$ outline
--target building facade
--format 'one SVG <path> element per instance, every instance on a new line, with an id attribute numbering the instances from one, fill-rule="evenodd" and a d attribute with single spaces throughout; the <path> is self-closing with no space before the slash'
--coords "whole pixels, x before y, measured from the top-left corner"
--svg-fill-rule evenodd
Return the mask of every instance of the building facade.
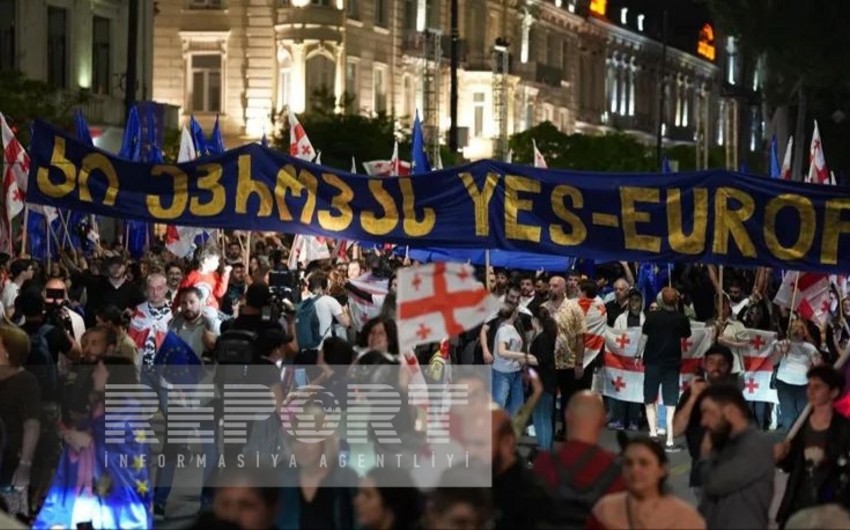
<path id="1" fill-rule="evenodd" d="M 18 70 L 31 79 L 45 81 L 59 88 L 72 92 L 83 90 L 91 92 L 91 98 L 83 107 L 83 113 L 92 125 L 118 125 L 124 122 L 125 81 L 127 66 L 128 4 L 127 0 L 0 0 L 0 72 Z M 141 1 L 139 15 L 137 74 L 137 100 L 151 99 L 153 55 L 152 56 L 154 7 L 152 2 Z"/>
<path id="2" fill-rule="evenodd" d="M 437 133 L 444 144 L 449 126 L 449 0 L 159 0 L 154 21 L 153 98 L 182 108 L 183 116 L 192 114 L 207 126 L 220 114 L 226 136 L 234 142 L 276 132 L 286 108 L 299 113 L 332 95 L 338 110 L 371 114 L 384 112 L 409 121 L 418 108 L 426 125 L 426 135 Z M 566 133 L 622 130 L 654 143 L 660 115 L 665 142 L 714 145 L 729 135 L 719 134 L 722 73 L 721 55 L 696 54 L 704 36 L 694 30 L 692 50 L 666 47 L 646 33 L 649 15 L 627 9 L 609 13 L 603 0 L 459 0 L 460 21 L 459 115 L 460 143 L 467 158 L 489 157 L 504 151 L 498 140 L 548 120 Z M 664 99 L 660 97 L 663 75 Z"/>

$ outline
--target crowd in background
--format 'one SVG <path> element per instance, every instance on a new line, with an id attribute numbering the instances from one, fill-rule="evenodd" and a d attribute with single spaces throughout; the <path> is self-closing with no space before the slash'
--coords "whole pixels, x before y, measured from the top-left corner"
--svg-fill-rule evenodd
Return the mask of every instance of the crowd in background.
<path id="1" fill-rule="evenodd" d="M 777 467 L 789 474 L 776 522 L 786 528 L 850 528 L 850 520 L 840 507 L 850 508 L 850 423 L 831 406 L 844 390 L 844 376 L 832 366 L 847 349 L 850 338 L 850 301 L 835 289 L 827 326 L 797 319 L 772 302 L 778 277 L 770 270 L 734 270 L 694 264 L 673 266 L 670 279 L 651 293 L 635 284 L 635 266 L 627 263 L 578 264 L 570 270 L 542 272 L 479 270 L 502 306 L 484 325 L 442 344 L 422 345 L 414 354 L 427 375 L 439 379 L 447 366 L 484 364 L 492 366 L 492 381 L 466 381 L 483 389 L 479 405 L 492 421 L 492 454 L 478 456 L 492 467 L 492 488 L 457 488 L 450 468 L 435 488 L 419 489 L 403 469 L 374 469 L 360 479 L 359 488 L 321 487 L 351 470 L 317 466 L 320 456 L 346 451 L 346 441 L 284 444 L 300 464 L 290 488 L 257 488 L 255 475 L 235 472 L 216 477 L 210 465 L 197 489 L 202 509 L 195 528 L 361 528 L 380 530 L 415 528 L 768 528 Z M 160 415 L 167 416 L 168 408 L 155 367 L 159 346 L 167 334 L 179 336 L 203 366 L 215 366 L 225 351 L 246 351 L 256 369 L 249 379 L 272 387 L 279 408 L 292 387 L 319 377 L 329 387 L 341 377 L 333 368 L 354 363 L 400 364 L 395 311 L 396 271 L 412 264 L 405 254 L 362 246 L 339 257 L 288 267 L 290 240 L 272 234 L 231 234 L 198 249 L 192 259 L 178 259 L 155 241 L 145 256 L 130 260 L 121 246 L 101 247 L 90 256 L 65 251 L 57 262 L 0 256 L 0 419 L 3 429 L 0 493 L 7 514 L 48 527 L 61 454 L 75 454 L 99 441 L 104 385 L 129 377 L 159 389 Z M 601 397 L 593 383 L 600 361 L 583 366 L 590 305 L 605 307 L 600 313 L 614 329 L 643 328 L 640 360 L 645 378 L 643 405 Z M 778 339 L 771 354 L 779 403 L 747 402 L 741 392 L 742 354 L 747 328 L 777 331 Z M 130 504 L 150 506 L 151 511 L 134 518 L 141 528 L 167 517 L 176 470 L 174 462 L 187 448 L 166 445 L 167 464 L 152 475 L 150 491 L 130 491 Z M 681 339 L 689 336 L 693 320 L 715 326 L 717 339 L 705 354 L 698 377 L 680 392 Z M 690 483 L 699 505 L 693 506 L 668 491 L 669 455 L 681 440 L 692 459 Z M 789 430 L 808 403 L 813 408 L 802 428 L 788 442 L 763 432 Z M 353 297 L 373 307 L 373 316 L 362 320 L 351 311 Z M 606 428 L 620 432 L 618 451 L 602 447 Z M 315 368 L 287 378 L 282 367 L 290 364 Z M 316 316 L 314 330 L 298 319 L 303 315 Z M 381 285 L 381 294 L 364 292 L 363 284 Z M 274 426 L 260 441 L 274 444 Z"/>

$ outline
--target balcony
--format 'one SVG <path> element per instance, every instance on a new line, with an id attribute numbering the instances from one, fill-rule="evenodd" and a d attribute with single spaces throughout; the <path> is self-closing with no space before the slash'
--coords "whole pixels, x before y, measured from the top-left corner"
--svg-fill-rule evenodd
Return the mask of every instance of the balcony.
<path id="1" fill-rule="evenodd" d="M 526 63 L 516 63 L 512 71 L 516 75 L 526 81 L 543 84 L 554 87 L 560 87 L 564 75 L 563 70 L 536 62 L 531 61 Z"/>
<path id="2" fill-rule="evenodd" d="M 402 40 L 402 53 L 409 56 L 421 57 L 425 55 L 426 51 L 426 33 L 414 31 L 411 30 L 404 33 Z M 451 47 L 451 39 L 450 35 L 440 35 L 441 58 L 446 61 L 450 61 Z M 466 42 L 463 38 L 458 40 L 458 50 L 459 62 L 465 62 L 467 55 Z"/>
<path id="3" fill-rule="evenodd" d="M 281 5 L 277 11 L 277 25 L 290 25 L 304 29 L 309 34 L 315 26 L 324 27 L 333 27 L 340 28 L 344 26 L 345 20 L 345 16 L 344 12 L 332 5 L 322 5 L 318 3 L 310 3 L 302 7 L 296 7 L 291 4 Z M 311 38 L 313 35 L 305 35 L 305 38 Z"/>

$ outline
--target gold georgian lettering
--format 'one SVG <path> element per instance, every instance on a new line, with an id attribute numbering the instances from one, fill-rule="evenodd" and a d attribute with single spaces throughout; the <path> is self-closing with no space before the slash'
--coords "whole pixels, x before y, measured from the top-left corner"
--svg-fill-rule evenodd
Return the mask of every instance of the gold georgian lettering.
<path id="1" fill-rule="evenodd" d="M 414 191 L 411 178 L 398 178 L 402 194 L 403 216 L 404 214 L 403 226 L 405 234 L 410 237 L 422 237 L 430 234 L 434 227 L 436 222 L 436 214 L 434 208 L 426 207 L 422 209 L 423 217 L 421 221 L 416 218 L 416 207 Z"/>
<path id="2" fill-rule="evenodd" d="M 846 210 L 850 210 L 850 199 L 842 198 L 831 199 L 826 201 L 822 241 L 821 258 L 821 263 L 825 265 L 834 265 L 838 263 L 838 259 L 839 243 L 841 234 L 850 233 L 850 221 L 842 219 L 842 212 Z"/>
<path id="3" fill-rule="evenodd" d="M 641 234 L 637 230 L 637 224 L 651 223 L 651 213 L 644 211 L 638 211 L 635 203 L 645 203 L 658 204 L 660 200 L 660 191 L 656 188 L 634 187 L 620 187 L 622 221 L 625 249 L 659 253 L 661 248 L 661 237 Z"/>
<path id="4" fill-rule="evenodd" d="M 277 174 L 275 190 L 275 197 L 281 221 L 292 221 L 293 217 L 286 202 L 287 195 L 300 198 L 306 190 L 305 203 L 301 211 L 300 222 L 304 224 L 311 224 L 316 206 L 316 197 L 318 186 L 318 180 L 313 174 L 304 169 L 300 170 L 296 179 L 296 168 L 290 164 L 283 167 Z"/>
<path id="5" fill-rule="evenodd" d="M 266 217 L 271 215 L 273 202 L 272 194 L 267 185 L 264 183 L 253 179 L 251 175 L 251 156 L 247 155 L 240 155 L 238 159 L 238 174 L 236 198 L 236 213 L 243 214 L 247 213 L 247 206 L 249 198 L 255 194 L 259 196 L 259 207 L 256 215 L 259 217 Z"/>
<path id="6" fill-rule="evenodd" d="M 331 200 L 331 210 L 319 210 L 318 215 L 318 220 L 321 227 L 328 230 L 335 231 L 342 231 L 347 229 L 351 225 L 354 215 L 350 203 L 354 196 L 352 188 L 345 182 L 336 175 L 328 173 L 323 173 L 322 178 L 324 182 L 341 191 Z M 340 215 L 333 215 L 332 210 L 338 211 Z"/>
<path id="7" fill-rule="evenodd" d="M 550 238 L 555 244 L 566 246 L 574 246 L 582 244 L 587 236 L 587 229 L 580 217 L 569 209 L 564 202 L 565 198 L 569 198 L 573 208 L 577 210 L 583 208 L 583 195 L 577 188 L 567 185 L 557 185 L 552 192 L 551 201 L 553 212 L 556 216 L 571 228 L 570 234 L 566 233 L 563 226 L 559 224 L 553 224 L 549 226 Z"/>
<path id="8" fill-rule="evenodd" d="M 105 175 L 107 180 L 107 189 L 103 201 L 103 205 L 114 206 L 115 202 L 120 186 L 118 177 L 113 166 L 107 157 L 100 153 L 93 153 L 88 155 L 83 159 L 78 177 L 79 197 L 81 201 L 93 202 L 88 181 L 91 173 L 95 171 L 99 171 Z"/>
<path id="9" fill-rule="evenodd" d="M 474 204 L 474 215 L 476 236 L 489 236 L 489 204 L 494 194 L 500 175 L 496 173 L 488 173 L 481 189 L 477 187 L 474 177 L 469 173 L 460 173 L 459 175 L 468 193 Z"/>
<path id="10" fill-rule="evenodd" d="M 397 206 L 393 198 L 383 186 L 384 179 L 380 178 L 376 178 L 368 180 L 368 187 L 371 193 L 383 210 L 384 216 L 378 217 L 374 212 L 368 211 L 361 212 L 361 224 L 364 230 L 371 235 L 380 236 L 388 234 L 398 225 L 399 219 L 399 214 Z"/>
<path id="11" fill-rule="evenodd" d="M 54 167 L 62 172 L 64 176 L 64 180 L 57 184 L 52 183 L 49 176 L 49 167 L 42 167 L 38 169 L 37 176 L 37 184 L 40 190 L 45 196 L 53 198 L 61 198 L 71 193 L 75 189 L 77 176 L 76 167 L 65 157 L 65 142 L 64 138 L 56 136 L 54 139 L 54 148 L 51 157 L 50 166 Z"/>
<path id="12" fill-rule="evenodd" d="M 541 236 L 541 227 L 521 224 L 518 219 L 520 211 L 532 211 L 534 205 L 532 200 L 520 199 L 520 192 L 539 194 L 541 189 L 540 181 L 521 176 L 507 175 L 505 179 L 505 233 L 507 238 L 511 239 L 540 242 Z"/>
<path id="13" fill-rule="evenodd" d="M 755 210 L 754 200 L 750 195 L 738 189 L 727 187 L 721 187 L 716 190 L 715 202 L 714 238 L 712 251 L 716 254 L 728 255 L 729 237 L 731 235 L 743 256 L 752 258 L 756 257 L 756 251 L 753 242 L 744 226 L 744 222 L 751 218 Z M 731 198 L 742 204 L 739 209 L 730 209 L 728 203 Z"/>
<path id="14" fill-rule="evenodd" d="M 683 212 L 681 196 L 681 190 L 677 188 L 672 188 L 667 190 L 667 204 L 668 240 L 671 249 L 678 253 L 688 255 L 698 255 L 704 251 L 706 242 L 708 219 L 708 190 L 704 188 L 696 188 L 692 189 L 694 203 L 693 212 L 693 225 L 691 233 L 687 236 L 684 232 Z"/>
<path id="15" fill-rule="evenodd" d="M 221 164 L 205 164 L 198 167 L 198 171 L 205 173 L 197 178 L 197 186 L 199 190 L 211 192 L 211 196 L 210 200 L 203 204 L 199 198 L 194 196 L 190 198 L 189 209 L 192 214 L 198 216 L 209 217 L 219 215 L 224 209 L 226 205 L 226 193 L 224 188 L 220 183 L 223 171 Z"/>
<path id="16" fill-rule="evenodd" d="M 173 180 L 173 190 L 171 206 L 167 208 L 163 206 L 162 196 L 150 194 L 146 196 L 146 203 L 149 213 L 157 219 L 170 220 L 176 219 L 182 215 L 186 208 L 188 201 L 188 179 L 186 174 L 176 166 L 172 166 L 156 165 L 151 171 L 151 176 L 158 177 L 163 175 L 170 176 Z"/>
<path id="17" fill-rule="evenodd" d="M 764 219 L 764 232 L 765 242 L 768 249 L 777 259 L 788 260 L 797 260 L 803 258 L 810 250 L 814 242 L 816 222 L 816 215 L 813 204 L 808 198 L 794 194 L 782 194 L 769 200 L 765 208 Z M 797 239 L 790 247 L 783 246 L 779 240 L 776 231 L 776 222 L 779 212 L 785 208 L 792 208 L 797 211 L 800 221 Z"/>

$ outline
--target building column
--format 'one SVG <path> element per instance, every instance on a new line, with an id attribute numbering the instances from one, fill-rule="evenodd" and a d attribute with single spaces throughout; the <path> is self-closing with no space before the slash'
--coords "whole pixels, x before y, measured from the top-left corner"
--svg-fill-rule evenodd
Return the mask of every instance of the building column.
<path id="1" fill-rule="evenodd" d="M 344 110 L 344 102 L 342 101 L 345 90 L 346 82 L 345 76 L 346 74 L 346 62 L 344 50 L 344 44 L 340 42 L 337 45 L 335 51 L 335 79 L 334 86 L 335 108 L 335 113 L 342 113 Z"/>
<path id="2" fill-rule="evenodd" d="M 523 64 L 527 63 L 529 59 L 530 39 L 530 31 L 533 21 L 532 15 L 526 10 L 522 17 L 521 38 L 521 48 L 520 59 Z"/>
<path id="3" fill-rule="evenodd" d="M 291 45 L 292 55 L 292 71 L 290 91 L 291 97 L 291 110 L 296 113 L 303 113 L 306 107 L 306 74 L 305 47 L 304 43 L 294 43 Z"/>

